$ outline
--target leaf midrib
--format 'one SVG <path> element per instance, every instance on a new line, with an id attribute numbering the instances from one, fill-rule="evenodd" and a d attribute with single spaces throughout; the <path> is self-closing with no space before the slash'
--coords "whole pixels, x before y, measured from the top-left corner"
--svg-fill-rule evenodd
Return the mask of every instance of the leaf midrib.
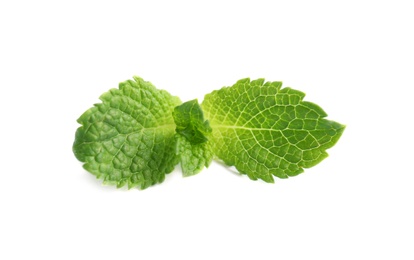
<path id="1" fill-rule="evenodd" d="M 223 125 L 221 125 L 211 124 L 212 128 L 222 128 L 239 129 L 251 131 L 275 131 L 280 132 L 286 130 L 306 130 L 304 129 L 294 129 L 286 128 L 282 129 L 264 128 L 255 128 L 239 126 Z"/>

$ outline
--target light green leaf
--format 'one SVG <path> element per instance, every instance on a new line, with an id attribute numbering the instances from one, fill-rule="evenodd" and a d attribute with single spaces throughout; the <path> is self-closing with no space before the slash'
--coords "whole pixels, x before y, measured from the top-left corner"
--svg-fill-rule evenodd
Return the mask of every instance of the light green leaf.
<path id="1" fill-rule="evenodd" d="M 118 89 L 112 89 L 101 96 L 102 103 L 96 105 L 84 113 L 78 120 L 82 126 L 77 129 L 73 150 L 78 160 L 85 162 L 84 168 L 99 178 L 104 178 L 104 183 L 115 184 L 118 188 L 128 184 L 128 188 L 137 187 L 143 189 L 163 181 L 166 174 L 171 172 L 179 161 L 175 153 L 175 126 L 172 112 L 175 106 L 179 105 L 182 101 L 163 90 L 158 90 L 150 83 L 138 77 L 134 77 L 134 81 L 130 80 L 120 83 Z"/>
<path id="2" fill-rule="evenodd" d="M 197 100 L 193 100 L 184 103 L 174 109 L 173 116 L 177 127 L 176 130 L 176 153 L 179 157 L 182 170 L 184 176 L 190 176 L 199 173 L 204 167 L 208 167 L 212 160 L 213 154 L 210 142 L 208 140 L 211 134 L 212 129 L 211 128 L 208 121 L 204 121 L 203 112 Z"/>
<path id="3" fill-rule="evenodd" d="M 183 175 L 185 177 L 194 175 L 198 173 L 205 167 L 209 166 L 213 158 L 213 154 L 211 144 L 209 141 L 202 143 L 197 144 L 193 144 L 186 138 L 180 134 L 176 134 L 175 139 L 176 137 L 176 153 L 179 157 Z"/>
<path id="4" fill-rule="evenodd" d="M 228 165 L 233 165 L 242 173 L 246 174 L 253 180 L 261 179 L 267 182 L 274 182 L 273 177 L 285 178 L 303 173 L 303 168 L 308 168 L 314 166 L 328 156 L 325 150 L 333 146 L 339 139 L 345 127 L 338 123 L 324 119 L 327 115 L 318 105 L 303 100 L 305 93 L 289 88 L 281 88 L 282 82 L 268 82 L 264 83 L 264 79 L 252 80 L 243 78 L 231 87 L 225 87 L 206 95 L 202 105 L 205 116 L 210 122 L 213 132 L 212 136 L 213 152 Z"/>

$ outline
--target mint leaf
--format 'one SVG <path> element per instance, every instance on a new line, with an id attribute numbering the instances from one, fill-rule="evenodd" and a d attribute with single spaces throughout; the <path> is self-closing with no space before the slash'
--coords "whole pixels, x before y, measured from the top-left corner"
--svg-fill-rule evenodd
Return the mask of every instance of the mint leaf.
<path id="1" fill-rule="evenodd" d="M 192 144 L 188 139 L 181 135 L 177 134 L 175 138 L 176 138 L 176 154 L 180 159 L 180 163 L 183 175 L 185 177 L 194 175 L 198 173 L 205 167 L 209 166 L 213 158 L 213 154 L 211 144 L 209 141 L 199 144 Z"/>
<path id="2" fill-rule="evenodd" d="M 166 174 L 170 173 L 179 162 L 184 176 L 190 176 L 196 174 L 209 165 L 215 155 L 229 165 L 234 166 L 242 173 L 254 180 L 261 179 L 267 182 L 274 182 L 273 176 L 284 178 L 302 173 L 304 168 L 313 167 L 329 155 L 325 152 L 336 143 L 345 129 L 344 125 L 325 119 L 327 115 L 318 105 L 303 100 L 305 93 L 289 88 L 281 88 L 282 82 L 266 82 L 262 79 L 253 80 L 243 79 L 230 87 L 225 87 L 206 95 L 201 107 L 196 99 L 182 104 L 178 97 L 174 97 L 164 90 L 158 90 L 150 83 L 138 77 L 119 84 L 119 89 L 112 89 L 99 98 L 103 101 L 88 110 L 77 120 L 82 125 L 77 129 L 73 147 L 73 151 L 77 159 L 84 163 L 83 167 L 98 178 L 102 178 L 105 184 L 113 184 L 119 187 L 125 186 L 143 189 L 163 181 Z M 209 120 L 205 120 L 204 113 Z"/>
<path id="3" fill-rule="evenodd" d="M 130 80 L 120 83 L 118 89 L 112 89 L 101 96 L 102 103 L 96 105 L 85 112 L 78 120 L 82 126 L 77 129 L 73 150 L 77 159 L 85 163 L 83 167 L 98 178 L 103 178 L 105 184 L 115 184 L 118 188 L 128 184 L 128 188 L 137 187 L 143 189 L 163 181 L 166 174 L 171 172 L 178 161 L 175 151 L 175 125 L 172 113 L 175 106 L 179 105 L 182 101 L 163 90 L 158 90 L 150 83 L 138 77 L 134 77 L 134 81 Z"/>
<path id="4" fill-rule="evenodd" d="M 338 123 L 324 119 L 327 115 L 320 107 L 312 103 L 303 101 L 305 94 L 299 91 L 289 88 L 281 88 L 282 82 L 264 82 L 264 78 L 251 81 L 247 78 L 240 80 L 231 87 L 225 87 L 206 95 L 202 105 L 205 116 L 209 119 L 213 132 L 211 141 L 213 145 L 213 152 L 228 165 L 234 165 L 241 173 L 246 174 L 253 180 L 261 179 L 267 182 L 274 182 L 273 176 L 284 178 L 297 175 L 303 172 L 303 168 L 308 168 L 314 166 L 328 156 L 325 150 L 333 146 L 339 139 L 345 127 Z"/>
<path id="5" fill-rule="evenodd" d="M 208 121 L 204 121 L 204 117 L 203 112 L 197 100 L 192 100 L 184 103 L 174 109 L 173 115 L 176 126 L 176 132 L 181 135 L 187 138 L 187 140 L 194 144 L 204 143 L 208 140 L 207 135 L 209 135 L 212 131 Z"/>
<path id="6" fill-rule="evenodd" d="M 203 112 L 197 100 L 193 100 L 184 103 L 174 109 L 173 115 L 176 126 L 176 153 L 179 157 L 182 170 L 184 176 L 190 176 L 200 172 L 205 166 L 208 167 L 212 160 L 213 156 L 211 144 L 208 140 L 212 130 L 208 122 L 204 120 Z"/>

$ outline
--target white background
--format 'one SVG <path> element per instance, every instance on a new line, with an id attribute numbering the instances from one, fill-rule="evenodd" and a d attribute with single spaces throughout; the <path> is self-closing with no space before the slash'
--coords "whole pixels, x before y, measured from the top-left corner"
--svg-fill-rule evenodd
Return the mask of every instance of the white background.
<path id="1" fill-rule="evenodd" d="M 221 1 L 0 1 L 0 116 L 1 120 L 0 195 L 0 259 L 379 259 L 414 259 L 414 235 L 413 118 L 412 97 L 414 64 L 413 9 L 409 1 Z M 205 94 L 245 77 L 284 81 L 284 85 L 307 92 L 306 100 L 317 103 L 327 111 L 329 118 L 347 125 L 347 129 L 335 147 L 329 150 L 330 157 L 317 166 L 296 177 L 268 184 L 235 174 L 216 163 L 195 177 L 183 178 L 179 169 L 168 175 L 165 182 L 143 191 L 120 189 L 104 185 L 84 170 L 73 155 L 71 148 L 77 126 L 76 119 L 95 102 L 102 93 L 136 74 L 186 101 L 197 97 L 201 101 Z"/>

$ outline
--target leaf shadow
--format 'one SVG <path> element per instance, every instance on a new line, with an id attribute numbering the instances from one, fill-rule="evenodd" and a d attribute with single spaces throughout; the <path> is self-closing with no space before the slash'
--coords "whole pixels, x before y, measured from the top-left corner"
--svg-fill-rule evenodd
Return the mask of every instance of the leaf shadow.
<path id="1" fill-rule="evenodd" d="M 241 177 L 243 177 L 241 176 L 244 175 L 239 172 L 237 170 L 234 166 L 230 166 L 224 163 L 223 161 L 219 160 L 214 160 L 215 163 L 231 173 L 236 176 Z"/>

